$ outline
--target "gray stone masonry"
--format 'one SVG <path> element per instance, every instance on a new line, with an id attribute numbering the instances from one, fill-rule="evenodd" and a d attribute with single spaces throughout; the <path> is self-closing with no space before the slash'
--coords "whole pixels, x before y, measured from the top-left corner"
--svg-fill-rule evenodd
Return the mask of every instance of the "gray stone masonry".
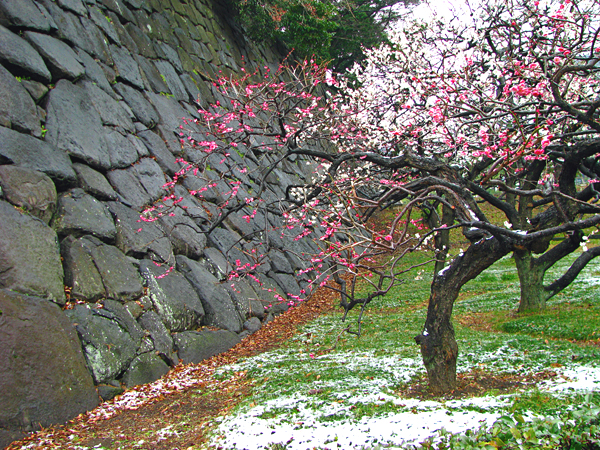
<path id="1" fill-rule="evenodd" d="M 277 305 L 279 296 L 300 293 L 296 274 L 303 268 L 301 260 L 292 255 L 311 251 L 310 245 L 295 242 L 274 230 L 269 249 L 256 248 L 248 236 L 262 232 L 260 226 L 243 218 L 253 210 L 245 207 L 208 235 L 207 228 L 233 185 L 220 178 L 230 172 L 240 173 L 239 195 L 251 197 L 263 163 L 254 155 L 233 152 L 230 163 L 211 156 L 205 176 L 216 183 L 216 187 L 197 196 L 188 193 L 199 185 L 191 176 L 175 185 L 181 205 L 155 221 L 140 217 L 143 210 L 165 195 L 164 186 L 182 169 L 181 156 L 197 161 L 203 155 L 181 144 L 179 133 L 184 118 L 198 117 L 198 109 L 223 98 L 211 84 L 218 73 L 228 76 L 244 64 L 249 72 L 261 61 L 277 64 L 274 54 L 263 46 L 257 48 L 220 16 L 222 7 L 217 0 L 195 0 L 166 2 L 133 0 L 0 0 L 0 325 L 0 449 L 26 432 L 66 421 L 96 406 L 99 396 L 106 400 L 134 385 L 154 381 L 178 363 L 196 363 L 234 346 L 245 336 L 259 329 L 263 320 L 288 308 Z M 267 195 L 276 200 L 297 177 L 310 177 L 309 166 L 295 162 L 272 172 Z M 250 271 L 261 278 L 261 285 L 248 276 L 235 283 L 228 279 L 231 270 L 242 265 L 253 266 L 261 253 L 268 254 L 263 265 Z M 205 131 L 190 122 L 185 127 L 200 138 Z M 269 223 L 260 213 L 256 220 Z M 246 167 L 252 176 L 239 172 Z"/>

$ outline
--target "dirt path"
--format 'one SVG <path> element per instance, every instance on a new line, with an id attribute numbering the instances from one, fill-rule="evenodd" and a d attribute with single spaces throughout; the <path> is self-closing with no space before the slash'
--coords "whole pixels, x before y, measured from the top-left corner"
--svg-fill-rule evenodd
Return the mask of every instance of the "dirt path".
<path id="1" fill-rule="evenodd" d="M 333 291 L 321 287 L 312 297 L 266 325 L 227 352 L 204 361 L 197 365 L 178 366 L 161 379 L 153 383 L 135 387 L 109 402 L 104 403 L 94 410 L 79 416 L 65 425 L 44 429 L 8 446 L 6 450 L 29 449 L 69 449 L 96 448 L 111 449 L 178 450 L 200 448 L 206 441 L 211 421 L 216 417 L 227 414 L 240 400 L 252 391 L 252 382 L 243 371 L 228 380 L 219 380 L 214 377 L 215 371 L 218 367 L 236 362 L 239 358 L 253 355 L 272 349 L 293 336 L 297 328 L 336 306 L 337 300 Z"/>

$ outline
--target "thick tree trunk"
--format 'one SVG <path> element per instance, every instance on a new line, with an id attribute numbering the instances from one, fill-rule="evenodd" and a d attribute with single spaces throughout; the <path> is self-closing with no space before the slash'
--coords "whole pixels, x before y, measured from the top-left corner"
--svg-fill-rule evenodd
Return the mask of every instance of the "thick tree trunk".
<path id="1" fill-rule="evenodd" d="M 520 282 L 520 301 L 518 311 L 520 313 L 545 309 L 547 300 L 549 296 L 544 288 L 543 281 L 546 269 L 544 265 L 538 263 L 533 256 L 531 251 L 525 250 L 514 251 L 514 257 Z"/>
<path id="2" fill-rule="evenodd" d="M 449 229 L 443 229 L 435 235 L 436 260 L 435 267 L 435 274 L 441 271 L 445 265 L 450 245 L 450 233 Z M 453 210 L 444 203 L 442 206 L 442 213 L 441 224 L 436 224 L 436 227 L 443 224 L 448 226 L 453 223 L 455 215 Z"/>
<path id="3" fill-rule="evenodd" d="M 580 256 L 566 274 L 547 287 L 543 284 L 545 273 L 557 262 L 578 248 L 582 238 L 582 232 L 574 232 L 569 237 L 536 258 L 534 255 L 542 245 L 537 248 L 534 246 L 530 249 L 519 249 L 514 252 L 514 257 L 520 282 L 521 297 L 518 312 L 520 313 L 545 309 L 547 300 L 570 284 L 585 265 L 596 256 L 597 250 L 586 252 Z"/>
<path id="4" fill-rule="evenodd" d="M 423 361 L 428 375 L 430 388 L 437 395 L 452 391 L 456 385 L 456 363 L 458 355 L 458 347 L 455 337 L 455 333 L 451 321 L 451 310 L 458 293 L 456 290 L 449 291 L 444 289 L 441 282 L 436 286 L 432 286 L 427 317 L 423 333 L 415 339 L 420 344 Z"/>
<path id="5" fill-rule="evenodd" d="M 424 364 L 427 371 L 430 388 L 437 395 L 452 391 L 456 386 L 456 364 L 458 353 L 458 348 L 451 320 L 453 306 L 463 285 L 476 276 L 510 251 L 510 247 L 495 238 L 489 238 L 470 245 L 465 253 L 455 258 L 448 267 L 435 274 L 431 289 L 427 316 L 424 329 L 421 335 L 415 337 L 415 341 L 420 345 Z"/>

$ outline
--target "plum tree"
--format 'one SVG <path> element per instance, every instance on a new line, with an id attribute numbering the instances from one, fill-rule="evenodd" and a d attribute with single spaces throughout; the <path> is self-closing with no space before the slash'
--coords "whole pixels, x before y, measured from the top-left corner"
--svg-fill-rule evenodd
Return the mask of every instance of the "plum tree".
<path id="1" fill-rule="evenodd" d="M 455 388 L 458 349 L 451 320 L 453 306 L 463 285 L 503 257 L 513 252 L 522 286 L 520 311 L 543 306 L 545 300 L 567 286 L 585 265 L 600 253 L 597 247 L 587 248 L 564 275 L 546 287 L 542 277 L 550 266 L 585 242 L 585 234 L 596 230 L 600 220 L 597 185 L 597 158 L 600 153 L 598 99 L 599 7 L 594 1 L 534 2 L 527 0 L 501 0 L 453 17 L 408 20 L 390 36 L 391 44 L 367 51 L 367 62 L 355 72 L 353 85 L 336 80 L 327 68 L 309 60 L 296 66 L 283 63 L 275 74 L 266 69 L 215 82 L 221 100 L 182 126 L 181 137 L 187 152 L 161 206 L 144 213 L 148 220 L 182 206 L 175 192 L 181 179 L 197 179 L 191 192 L 202 202 L 202 193 L 221 182 L 221 203 L 210 211 L 211 223 L 203 232 L 210 233 L 234 215 L 261 226 L 241 238 L 239 249 L 244 258 L 237 260 L 229 279 L 248 277 L 260 283 L 260 269 L 276 236 L 286 236 L 290 251 L 305 262 L 298 275 L 306 278 L 305 288 L 292 301 L 332 279 L 346 313 L 358 305 L 361 309 L 356 333 L 360 333 L 360 318 L 367 304 L 386 293 L 412 268 L 401 264 L 405 254 L 433 245 L 435 268 L 423 331 L 417 338 L 433 392 L 442 393 Z M 314 170 L 310 179 L 278 180 L 278 168 L 286 164 L 309 164 Z M 449 247 L 449 231 L 459 230 L 469 244 L 455 255 Z M 376 212 L 386 209 L 394 213 L 390 223 L 375 223 Z M 355 288 L 359 279 L 369 287 L 365 295 Z M 273 195 L 272 183 L 280 183 L 280 195 Z M 565 237 L 557 246 L 549 245 L 555 236 Z M 499 213 L 506 219 L 504 225 L 497 220 Z M 428 228 L 421 226 L 424 213 Z"/>

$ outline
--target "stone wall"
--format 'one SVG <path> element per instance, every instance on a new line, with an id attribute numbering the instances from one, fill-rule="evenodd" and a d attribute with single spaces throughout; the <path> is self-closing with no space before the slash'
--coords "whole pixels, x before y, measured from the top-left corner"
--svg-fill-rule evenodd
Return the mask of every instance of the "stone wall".
<path id="1" fill-rule="evenodd" d="M 177 137 L 182 118 L 197 116 L 198 105 L 205 107 L 221 98 L 211 83 L 220 73 L 238 73 L 244 59 L 248 71 L 280 59 L 273 51 L 250 44 L 230 20 L 220 0 L 0 0 L 0 447 L 38 427 L 63 422 L 134 385 L 156 380 L 176 364 L 197 362 L 232 346 L 277 311 L 265 311 L 265 305 L 273 301 L 273 292 L 299 294 L 300 288 L 293 273 L 300 268 L 298 261 L 282 251 L 287 244 L 279 241 L 271 254 L 271 264 L 261 266 L 267 290 L 241 282 L 234 291 L 225 280 L 231 261 L 242 257 L 243 234 L 254 231 L 240 216 L 232 216 L 224 226 L 207 235 L 208 213 L 218 205 L 223 186 L 215 174 L 216 187 L 201 200 L 188 194 L 190 179 L 178 188 L 188 209 L 153 223 L 140 222 L 141 209 L 162 196 L 164 183 L 180 168 L 176 158 L 186 151 Z M 292 164 L 272 174 L 271 195 L 282 197 L 282 181 L 306 176 L 301 165 Z M 162 279 L 165 268 L 154 262 L 175 266 L 175 270 Z"/>

